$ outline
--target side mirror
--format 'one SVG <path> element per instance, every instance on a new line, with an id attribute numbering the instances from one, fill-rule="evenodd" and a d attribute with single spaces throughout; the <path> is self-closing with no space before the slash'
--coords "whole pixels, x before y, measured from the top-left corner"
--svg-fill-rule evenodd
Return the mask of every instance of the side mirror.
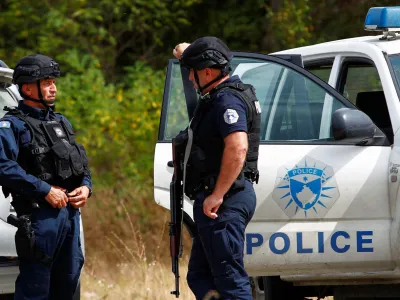
<path id="1" fill-rule="evenodd" d="M 340 108 L 333 113 L 332 118 L 332 130 L 333 136 L 335 140 L 340 140 L 348 142 L 353 144 L 360 145 L 367 143 L 370 139 L 374 137 L 376 130 L 376 126 L 368 116 L 363 112 L 355 109 L 345 108 Z"/>

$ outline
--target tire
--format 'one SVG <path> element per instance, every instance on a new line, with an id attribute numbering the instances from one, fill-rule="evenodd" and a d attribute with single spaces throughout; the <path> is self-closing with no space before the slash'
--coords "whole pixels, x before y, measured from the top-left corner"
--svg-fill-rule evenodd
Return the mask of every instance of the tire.
<path id="1" fill-rule="evenodd" d="M 335 288 L 334 295 L 334 300 L 383 300 L 400 299 L 400 284 L 388 284 L 386 285 L 363 285 L 343 286 L 339 286 Z"/>
<path id="2" fill-rule="evenodd" d="M 256 276 L 258 277 L 250 277 L 250 281 L 252 293 L 253 300 L 263 300 L 265 299 L 264 290 L 263 279 L 264 278 Z"/>
<path id="3" fill-rule="evenodd" d="M 0 296 L 0 300 L 13 300 L 14 298 L 14 294 L 1 294 Z"/>
<path id="4" fill-rule="evenodd" d="M 304 296 L 301 287 L 295 287 L 292 283 L 281 280 L 279 276 L 267 276 L 263 278 L 264 292 L 264 296 L 265 300 L 303 300 Z"/>

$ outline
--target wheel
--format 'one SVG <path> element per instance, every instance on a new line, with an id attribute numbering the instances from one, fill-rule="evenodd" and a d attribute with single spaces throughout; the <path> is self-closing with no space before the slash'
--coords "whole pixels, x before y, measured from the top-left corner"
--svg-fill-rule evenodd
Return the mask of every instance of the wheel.
<path id="1" fill-rule="evenodd" d="M 250 279 L 252 294 L 253 300 L 265 300 L 264 289 L 263 277 L 250 277 Z"/>
<path id="2" fill-rule="evenodd" d="M 334 300 L 381 300 L 400 299 L 400 284 L 386 284 L 384 285 L 363 285 L 343 286 L 339 286 L 335 288 L 334 295 Z"/>
<path id="3" fill-rule="evenodd" d="M 263 278 L 264 292 L 264 299 L 267 300 L 304 300 L 303 292 L 301 287 L 295 287 L 292 283 L 281 280 L 279 276 L 267 276 Z"/>

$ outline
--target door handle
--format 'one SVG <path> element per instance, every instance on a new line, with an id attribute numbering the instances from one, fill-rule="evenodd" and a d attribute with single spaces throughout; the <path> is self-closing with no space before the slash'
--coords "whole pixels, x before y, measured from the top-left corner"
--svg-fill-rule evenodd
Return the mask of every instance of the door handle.
<path id="1" fill-rule="evenodd" d="M 168 161 L 167 166 L 170 167 L 174 167 L 173 162 L 174 161 Z"/>

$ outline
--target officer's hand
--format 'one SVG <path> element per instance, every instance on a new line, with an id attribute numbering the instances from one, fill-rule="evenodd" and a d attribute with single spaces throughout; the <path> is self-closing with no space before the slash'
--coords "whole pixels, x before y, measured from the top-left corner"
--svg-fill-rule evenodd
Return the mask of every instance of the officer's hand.
<path id="1" fill-rule="evenodd" d="M 213 219 L 217 218 L 218 216 L 216 213 L 223 202 L 223 198 L 220 198 L 216 196 L 213 194 L 212 194 L 206 198 L 203 203 L 203 210 L 204 214 Z"/>
<path id="2" fill-rule="evenodd" d="M 61 187 L 52 186 L 49 192 L 45 198 L 46 202 L 47 200 L 53 208 L 59 208 L 66 207 L 68 200 L 67 196 L 65 193 L 65 189 L 59 188 Z"/>
<path id="3" fill-rule="evenodd" d="M 82 186 L 77 188 L 71 192 L 67 194 L 70 204 L 75 208 L 79 208 L 84 206 L 89 195 L 90 190 L 89 189 L 87 186 Z"/>
<path id="4" fill-rule="evenodd" d="M 184 51 L 190 44 L 188 43 L 180 43 L 182 44 L 178 44 L 173 50 L 173 54 L 176 58 L 181 59 L 181 57 Z"/>

